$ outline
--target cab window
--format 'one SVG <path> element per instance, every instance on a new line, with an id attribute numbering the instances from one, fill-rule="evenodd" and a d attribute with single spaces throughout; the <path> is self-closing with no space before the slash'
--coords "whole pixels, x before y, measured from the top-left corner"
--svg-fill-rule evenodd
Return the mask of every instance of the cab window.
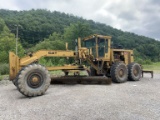
<path id="1" fill-rule="evenodd" d="M 98 38 L 98 56 L 100 57 L 104 57 L 105 49 L 105 39 L 101 38 Z"/>

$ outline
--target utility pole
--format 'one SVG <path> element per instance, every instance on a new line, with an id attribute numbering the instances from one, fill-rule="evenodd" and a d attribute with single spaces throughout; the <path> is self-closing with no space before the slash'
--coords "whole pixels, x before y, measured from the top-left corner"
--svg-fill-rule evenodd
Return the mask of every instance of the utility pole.
<path id="1" fill-rule="evenodd" d="M 18 55 L 18 25 L 16 25 L 16 55 Z"/>
<path id="2" fill-rule="evenodd" d="M 21 26 L 17 24 L 16 26 L 15 24 L 16 30 L 16 55 L 18 55 L 18 31 L 19 33 L 18 27 Z"/>

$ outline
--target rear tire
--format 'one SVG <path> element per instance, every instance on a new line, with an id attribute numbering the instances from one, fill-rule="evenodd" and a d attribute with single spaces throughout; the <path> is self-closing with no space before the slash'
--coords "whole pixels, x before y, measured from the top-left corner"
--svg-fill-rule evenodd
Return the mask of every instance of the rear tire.
<path id="1" fill-rule="evenodd" d="M 111 73 L 110 71 L 111 75 L 112 81 L 118 83 L 122 83 L 127 81 L 128 77 L 128 70 L 126 66 L 123 62 L 117 62 L 113 64 L 111 68 Z"/>
<path id="2" fill-rule="evenodd" d="M 38 64 L 32 64 L 30 65 L 29 65 L 25 67 L 24 68 L 20 73 L 18 77 L 17 83 L 17 87 L 18 89 L 23 95 L 31 97 L 35 96 L 39 96 L 44 94 L 48 88 L 50 84 L 51 80 L 50 76 L 48 72 L 45 67 Z"/>
<path id="3" fill-rule="evenodd" d="M 128 65 L 128 76 L 129 80 L 134 81 L 139 81 L 141 77 L 142 71 L 141 66 L 137 63 L 133 63 L 135 62 L 131 63 Z"/>

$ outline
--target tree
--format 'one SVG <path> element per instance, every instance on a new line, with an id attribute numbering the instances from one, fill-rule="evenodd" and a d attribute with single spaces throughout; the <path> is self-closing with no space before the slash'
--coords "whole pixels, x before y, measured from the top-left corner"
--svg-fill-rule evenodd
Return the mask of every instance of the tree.
<path id="1" fill-rule="evenodd" d="M 71 44 L 71 48 L 72 50 L 75 46 L 74 45 L 74 40 L 77 39 L 79 38 L 77 37 L 81 37 L 82 38 L 87 36 L 91 34 L 92 31 L 91 30 L 90 26 L 88 24 L 80 22 L 78 22 L 74 24 L 70 24 L 70 26 L 65 28 L 64 31 L 64 37 L 65 41 L 69 42 L 70 46 Z"/>
<path id="2" fill-rule="evenodd" d="M 0 63 L 8 63 L 9 59 L 9 51 L 11 51 L 15 52 L 15 35 L 11 33 L 7 26 L 5 24 L 3 20 L 1 19 L 0 18 L 1 23 L 0 21 L 0 47 L 1 45 L 0 49 L 1 53 L 0 51 Z M 20 43 L 18 43 L 18 55 L 21 56 L 24 54 L 24 50 Z"/>
<path id="3" fill-rule="evenodd" d="M 53 11 L 53 12 L 46 10 L 40 9 L 34 10 L 34 9 L 27 11 L 14 11 L 1 9 L 0 11 L 0 15 L 4 20 L 0 20 L 0 31 L 1 33 L 6 23 L 10 30 L 15 29 L 15 27 L 9 25 L 20 24 L 22 27 L 19 32 L 19 37 L 22 44 L 25 49 L 30 48 L 35 46 L 36 44 L 45 39 L 50 39 L 54 40 L 58 38 L 51 34 L 55 32 L 59 34 L 60 34 L 62 38 L 61 40 L 65 42 L 69 42 L 69 47 L 74 50 L 74 40 L 78 38 L 79 37 L 84 37 L 94 33 L 99 34 L 112 36 L 112 41 L 113 45 L 121 44 L 124 48 L 125 49 L 136 49 L 139 54 L 135 57 L 139 57 L 143 59 L 149 59 L 153 61 L 160 61 L 160 53 L 159 55 L 160 47 L 160 42 L 148 37 L 136 35 L 136 34 L 128 32 L 124 32 L 121 30 L 119 30 L 105 24 L 95 22 L 91 20 L 87 20 L 83 18 L 74 16 L 69 14 L 61 13 L 57 11 Z M 13 34 L 16 31 L 12 31 Z M 55 37 L 56 38 L 51 38 L 51 37 Z M 138 47 L 141 46 L 143 47 Z"/>

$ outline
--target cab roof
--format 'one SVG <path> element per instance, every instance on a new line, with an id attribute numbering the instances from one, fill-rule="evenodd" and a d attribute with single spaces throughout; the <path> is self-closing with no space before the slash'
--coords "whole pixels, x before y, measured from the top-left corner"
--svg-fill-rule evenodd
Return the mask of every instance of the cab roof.
<path id="1" fill-rule="evenodd" d="M 98 38 L 111 39 L 113 37 L 109 36 L 106 36 L 97 34 L 93 34 L 91 35 L 82 39 L 85 40 L 83 41 L 88 40 L 92 38 L 98 37 Z"/>

